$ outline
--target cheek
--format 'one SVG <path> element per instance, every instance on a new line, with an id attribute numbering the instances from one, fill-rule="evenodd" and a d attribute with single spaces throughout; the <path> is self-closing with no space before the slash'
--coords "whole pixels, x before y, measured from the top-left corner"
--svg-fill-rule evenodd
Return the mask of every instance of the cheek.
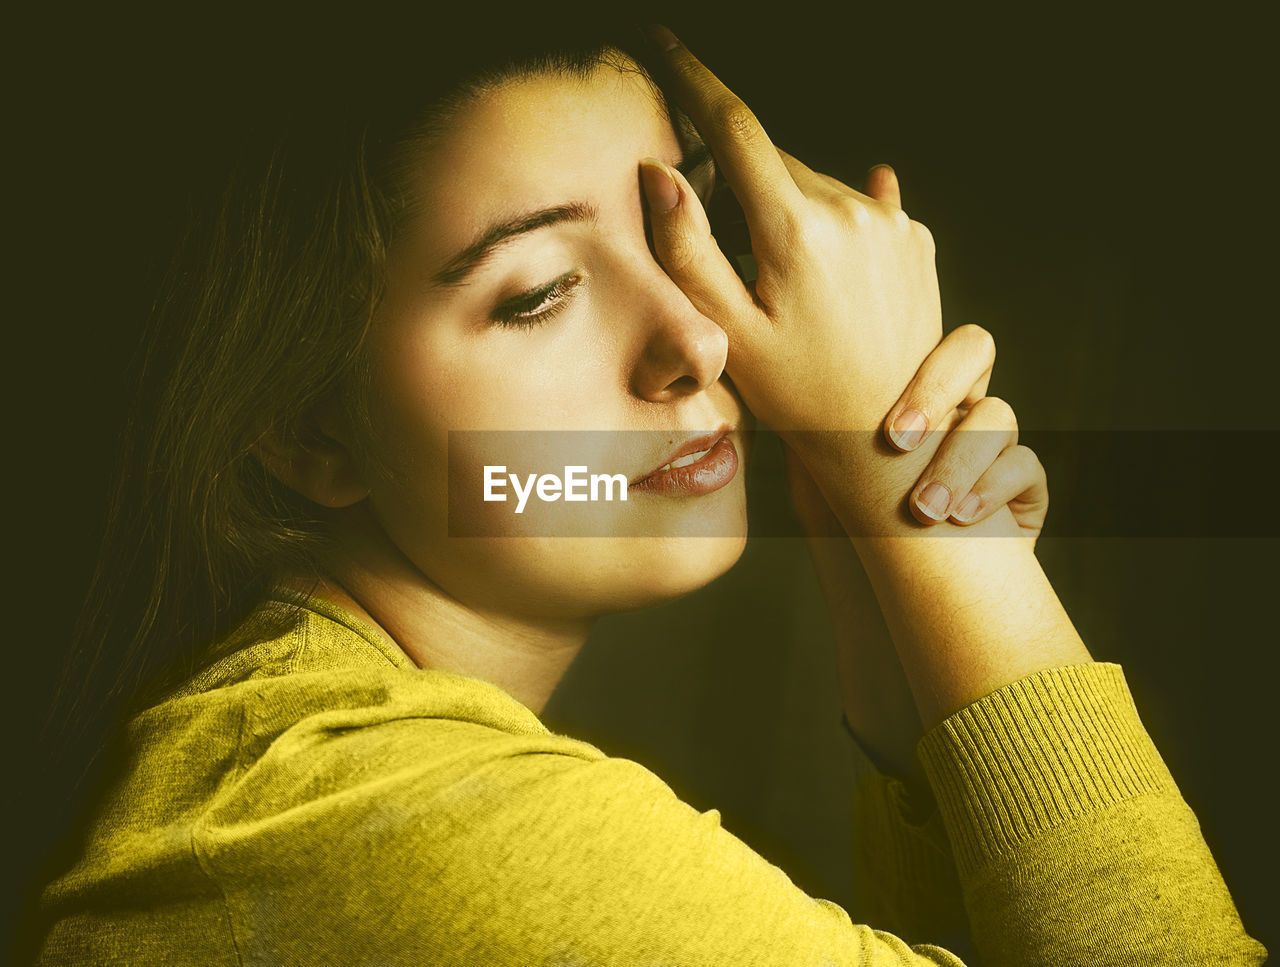
<path id="1" fill-rule="evenodd" d="M 566 526 L 553 518 L 582 505 L 550 505 L 534 500 L 522 515 L 511 514 L 516 492 L 506 475 L 562 474 L 568 465 L 586 465 L 598 472 L 634 474 L 615 432 L 582 433 L 621 425 L 623 400 L 617 388 L 624 384 L 605 357 L 580 331 L 516 332 L 458 336 L 441 325 L 432 330 L 424 326 L 412 338 L 382 339 L 370 348 L 375 375 L 371 403 L 375 437 L 362 469 L 373 493 L 373 505 L 392 537 L 421 547 L 451 535 L 498 536 L 563 534 Z M 486 467 L 501 467 L 509 502 L 484 501 Z"/>
<path id="2" fill-rule="evenodd" d="M 439 337 L 405 340 L 382 350 L 375 387 L 388 424 L 402 431 L 425 425 L 444 430 L 566 430 L 615 427 L 625 401 L 621 391 L 626 385 L 616 347 L 603 344 L 595 320 L 578 320 L 577 324 L 558 326 L 556 320 L 531 331 L 493 331 L 456 338 Z"/>

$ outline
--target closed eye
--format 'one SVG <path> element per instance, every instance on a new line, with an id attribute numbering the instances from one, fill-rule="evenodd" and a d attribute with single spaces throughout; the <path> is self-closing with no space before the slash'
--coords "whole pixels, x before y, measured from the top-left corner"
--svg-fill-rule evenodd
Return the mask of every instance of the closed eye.
<path id="1" fill-rule="evenodd" d="M 547 284 L 500 303 L 491 314 L 491 321 L 498 326 L 516 328 L 532 328 L 547 322 L 570 304 L 573 290 L 583 281 L 579 273 L 571 272 Z"/>

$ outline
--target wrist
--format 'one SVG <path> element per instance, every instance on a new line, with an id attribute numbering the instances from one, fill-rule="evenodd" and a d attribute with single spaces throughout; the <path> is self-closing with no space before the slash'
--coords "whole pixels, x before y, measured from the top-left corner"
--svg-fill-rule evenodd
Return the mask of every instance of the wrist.
<path id="1" fill-rule="evenodd" d="M 1092 659 L 1049 583 L 1027 540 L 864 538 L 854 543 L 881 604 L 926 732 L 953 713 L 1006 684 L 1051 667 L 1087 662 Z M 1010 510 L 1004 507 L 982 525 L 1004 516 L 1015 527 Z"/>
<path id="2" fill-rule="evenodd" d="M 887 442 L 880 430 L 807 432 L 788 437 L 788 444 L 802 459 L 843 532 L 855 540 L 882 537 L 980 537 L 997 536 L 1020 537 L 1024 534 L 1010 514 L 995 515 L 975 524 L 962 526 L 949 522 L 922 524 L 908 502 L 960 415 L 955 411 L 923 439 L 915 449 L 904 453 Z M 831 534 L 833 530 L 831 523 L 800 517 L 807 535 Z"/>

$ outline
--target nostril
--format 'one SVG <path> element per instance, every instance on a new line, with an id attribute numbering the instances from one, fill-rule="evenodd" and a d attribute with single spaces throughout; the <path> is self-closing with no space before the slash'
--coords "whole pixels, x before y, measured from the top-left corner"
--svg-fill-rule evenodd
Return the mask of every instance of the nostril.
<path id="1" fill-rule="evenodd" d="M 700 387 L 698 380 L 692 376 L 685 375 L 680 377 L 668 384 L 668 389 L 684 394 L 691 394 L 697 391 Z"/>

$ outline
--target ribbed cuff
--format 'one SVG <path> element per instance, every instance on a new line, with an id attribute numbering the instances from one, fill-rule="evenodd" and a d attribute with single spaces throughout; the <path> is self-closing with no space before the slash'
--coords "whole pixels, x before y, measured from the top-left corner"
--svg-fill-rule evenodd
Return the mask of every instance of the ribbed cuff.
<path id="1" fill-rule="evenodd" d="M 1119 664 L 1090 663 L 1049 669 L 1007 685 L 950 716 L 923 737 L 916 750 L 934 791 L 960 872 L 964 876 L 1047 830 L 1124 800 L 1174 786 L 1172 778 L 1143 727 Z"/>

